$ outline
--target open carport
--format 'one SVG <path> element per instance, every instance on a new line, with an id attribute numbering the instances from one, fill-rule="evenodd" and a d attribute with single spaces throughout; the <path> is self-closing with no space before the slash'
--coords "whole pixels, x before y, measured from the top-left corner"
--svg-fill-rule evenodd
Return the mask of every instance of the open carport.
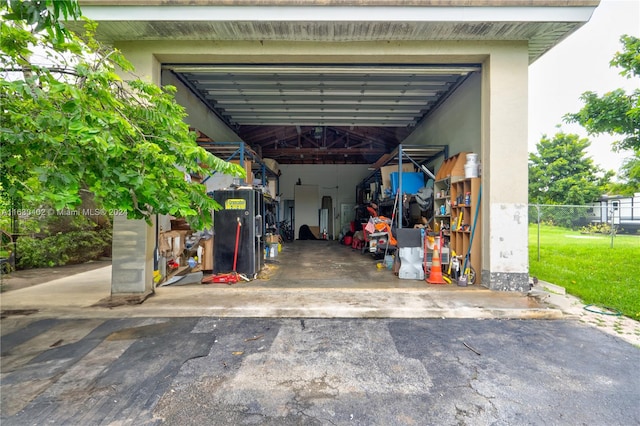
<path id="1" fill-rule="evenodd" d="M 588 0 L 527 2 L 513 1 L 377 1 L 373 0 L 306 2 L 292 0 L 249 3 L 238 1 L 134 1 L 82 0 L 83 14 L 99 22 L 98 38 L 119 48 L 135 64 L 137 74 L 158 84 L 172 84 L 178 88 L 177 100 L 189 111 L 188 123 L 212 141 L 243 142 L 264 156 L 275 157 L 281 166 L 280 189 L 283 199 L 293 199 L 296 182 L 317 184 L 319 197 L 332 196 L 336 205 L 354 203 L 355 186 L 370 173 L 369 169 L 399 146 L 446 147 L 443 153 L 425 164 L 434 172 L 446 156 L 461 152 L 478 152 L 482 166 L 481 245 L 481 284 L 493 290 L 528 290 L 527 215 L 527 66 L 588 20 L 599 1 Z M 145 223 L 115 219 L 113 294 L 151 291 L 155 243 L 155 231 Z M 122 243 L 122 234 L 136 241 L 134 250 Z"/>

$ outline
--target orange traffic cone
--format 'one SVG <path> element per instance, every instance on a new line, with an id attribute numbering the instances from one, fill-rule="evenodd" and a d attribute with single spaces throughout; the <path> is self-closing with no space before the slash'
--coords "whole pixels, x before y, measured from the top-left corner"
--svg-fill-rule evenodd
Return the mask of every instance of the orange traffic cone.
<path id="1" fill-rule="evenodd" d="M 432 264 L 427 282 L 433 284 L 446 284 L 443 278 L 440 257 L 440 244 L 435 244 L 433 252 Z"/>

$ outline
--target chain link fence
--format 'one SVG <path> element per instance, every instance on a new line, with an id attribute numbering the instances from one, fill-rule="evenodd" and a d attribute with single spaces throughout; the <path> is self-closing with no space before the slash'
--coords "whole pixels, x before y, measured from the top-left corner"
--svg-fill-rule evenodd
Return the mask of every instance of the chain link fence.
<path id="1" fill-rule="evenodd" d="M 590 205 L 564 205 L 530 204 L 528 210 L 529 223 L 536 226 L 536 236 L 531 238 L 529 244 L 536 244 L 538 261 L 540 258 L 540 247 L 549 231 L 540 232 L 542 228 L 549 226 L 557 227 L 558 231 L 567 230 L 575 231 L 565 236 L 568 240 L 590 239 L 591 243 L 613 248 L 616 234 L 621 231 L 625 231 L 621 218 L 626 210 L 633 212 L 633 204 L 627 206 L 623 200 L 618 200 L 616 204 L 604 202 L 595 203 Z M 640 215 L 636 218 L 640 221 Z"/>

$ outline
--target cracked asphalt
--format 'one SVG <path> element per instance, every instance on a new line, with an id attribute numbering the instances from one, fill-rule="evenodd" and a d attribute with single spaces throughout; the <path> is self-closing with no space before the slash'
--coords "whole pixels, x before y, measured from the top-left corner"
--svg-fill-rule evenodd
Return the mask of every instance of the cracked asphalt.
<path id="1" fill-rule="evenodd" d="M 532 424 L 575 425 L 640 425 L 640 376 L 637 372 L 640 348 L 574 320 L 376 319 L 147 318 L 115 319 L 44 319 L 12 316 L 2 320 L 2 347 L 0 392 L 2 425 L 48 424 L 143 425 L 510 425 Z"/>

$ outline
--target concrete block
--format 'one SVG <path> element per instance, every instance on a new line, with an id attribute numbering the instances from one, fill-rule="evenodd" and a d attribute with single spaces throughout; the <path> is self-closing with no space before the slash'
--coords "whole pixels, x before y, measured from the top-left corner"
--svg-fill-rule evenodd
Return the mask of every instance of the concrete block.
<path id="1" fill-rule="evenodd" d="M 422 280 L 424 279 L 423 260 L 423 249 L 420 247 L 406 247 L 398 249 L 401 263 L 398 275 L 399 279 L 407 279 Z"/>

